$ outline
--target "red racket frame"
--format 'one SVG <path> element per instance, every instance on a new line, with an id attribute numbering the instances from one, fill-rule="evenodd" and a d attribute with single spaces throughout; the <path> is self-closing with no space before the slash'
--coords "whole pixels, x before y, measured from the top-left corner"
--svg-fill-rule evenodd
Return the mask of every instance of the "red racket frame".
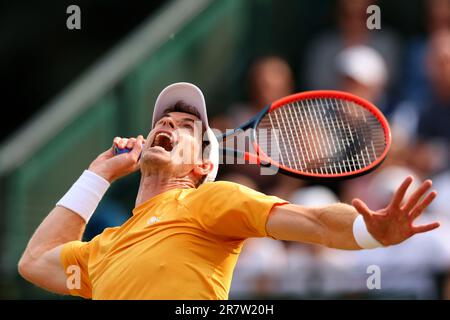
<path id="1" fill-rule="evenodd" d="M 265 162 L 264 166 L 268 166 L 272 165 L 281 169 L 283 173 L 297 177 L 301 176 L 312 179 L 342 179 L 359 176 L 368 173 L 376 168 L 384 161 L 391 146 L 392 141 L 390 128 L 387 120 L 378 108 L 370 102 L 352 94 L 346 92 L 331 90 L 317 90 L 315 91 L 310 91 L 294 94 L 280 99 L 272 103 L 268 109 L 258 118 L 254 125 L 255 129 L 264 115 L 282 106 L 290 103 L 294 101 L 309 99 L 326 98 L 333 99 L 342 99 L 356 103 L 370 112 L 377 118 L 383 128 L 386 141 L 386 146 L 381 156 L 367 167 L 357 170 L 349 172 L 336 174 L 313 174 L 295 170 L 285 166 L 270 158 L 259 146 L 256 139 L 256 129 L 252 134 L 252 142 L 257 155 L 246 152 L 244 156 L 246 160 L 256 160 L 259 165 L 261 161 Z"/>

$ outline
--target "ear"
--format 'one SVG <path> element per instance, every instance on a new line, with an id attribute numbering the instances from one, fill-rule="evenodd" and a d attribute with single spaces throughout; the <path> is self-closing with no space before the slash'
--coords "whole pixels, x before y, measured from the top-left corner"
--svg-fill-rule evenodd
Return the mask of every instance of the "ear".
<path id="1" fill-rule="evenodd" d="M 203 176 L 208 174 L 212 171 L 213 167 L 213 163 L 208 159 L 204 159 L 206 160 L 203 160 L 199 163 L 194 165 L 193 172 L 196 176 Z"/>

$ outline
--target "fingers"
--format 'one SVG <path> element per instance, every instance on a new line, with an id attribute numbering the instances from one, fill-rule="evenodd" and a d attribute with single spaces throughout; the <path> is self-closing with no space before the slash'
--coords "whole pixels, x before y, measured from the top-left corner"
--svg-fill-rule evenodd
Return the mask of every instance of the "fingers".
<path id="1" fill-rule="evenodd" d="M 426 180 L 410 197 L 406 202 L 404 206 L 401 209 L 404 211 L 409 212 L 418 202 L 427 191 L 431 188 L 432 184 L 431 180 Z"/>
<path id="2" fill-rule="evenodd" d="M 371 211 L 364 202 L 359 199 L 354 199 L 352 202 L 352 204 L 359 213 L 365 218 L 370 218 L 371 216 Z"/>
<path id="3" fill-rule="evenodd" d="M 135 138 L 129 138 L 127 142 L 126 147 L 127 148 L 131 150 L 134 146 L 137 139 Z"/>
<path id="4" fill-rule="evenodd" d="M 139 157 L 142 151 L 144 140 L 143 136 L 141 135 L 139 135 L 134 141 L 133 146 L 130 148 L 133 148 L 131 152 L 130 153 L 136 160 L 140 158 Z"/>
<path id="5" fill-rule="evenodd" d="M 119 137 L 115 137 L 113 141 L 113 147 L 115 146 L 119 148 L 119 149 L 123 149 L 125 147 L 124 140 L 123 138 Z"/>
<path id="6" fill-rule="evenodd" d="M 114 145 L 121 149 L 127 148 L 127 145 L 130 139 L 127 138 L 115 137 L 113 141 L 113 145 Z"/>
<path id="7" fill-rule="evenodd" d="M 407 190 L 411 184 L 413 180 L 414 179 L 410 176 L 408 176 L 403 182 L 396 192 L 391 202 L 391 206 L 398 207 L 400 206 L 405 195 Z"/>
<path id="8" fill-rule="evenodd" d="M 421 214 L 429 205 L 435 198 L 437 196 L 437 192 L 435 191 L 433 191 L 426 196 L 424 200 L 423 200 L 414 208 L 410 214 L 410 216 L 412 219 L 413 220 L 420 216 Z"/>
<path id="9" fill-rule="evenodd" d="M 127 138 L 115 137 L 113 141 L 113 145 L 117 146 L 118 148 L 122 149 L 126 148 L 131 150 L 134 147 L 137 140 L 137 138 Z M 144 141 L 143 137 L 141 136 L 142 137 L 142 141 Z"/>
<path id="10" fill-rule="evenodd" d="M 424 225 L 414 226 L 412 228 L 413 233 L 415 234 L 427 232 L 435 229 L 439 227 L 440 225 L 440 223 L 438 222 L 434 222 L 429 224 Z"/>

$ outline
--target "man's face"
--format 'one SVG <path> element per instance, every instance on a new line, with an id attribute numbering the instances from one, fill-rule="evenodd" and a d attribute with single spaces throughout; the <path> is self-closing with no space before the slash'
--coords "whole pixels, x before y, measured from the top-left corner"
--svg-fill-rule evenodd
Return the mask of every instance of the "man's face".
<path id="1" fill-rule="evenodd" d="M 150 167 L 164 168 L 173 172 L 178 176 L 189 173 L 195 165 L 201 163 L 202 159 L 202 125 L 200 119 L 194 115 L 182 112 L 170 112 L 157 121 L 154 127 L 149 133 L 141 157 L 141 168 Z"/>

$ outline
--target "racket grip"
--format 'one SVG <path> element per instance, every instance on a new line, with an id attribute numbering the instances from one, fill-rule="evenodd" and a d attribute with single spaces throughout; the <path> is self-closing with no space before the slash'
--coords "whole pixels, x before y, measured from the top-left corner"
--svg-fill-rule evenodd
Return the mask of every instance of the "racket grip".
<path id="1" fill-rule="evenodd" d="M 115 156 L 121 154 L 128 153 L 132 150 L 128 148 L 124 148 L 122 149 L 116 146 L 114 146 L 113 149 L 113 153 Z M 139 158 L 139 160 L 141 156 L 140 154 Z"/>
<path id="2" fill-rule="evenodd" d="M 132 150 L 127 148 L 120 149 L 119 147 L 115 146 L 114 145 L 113 151 L 114 155 L 116 155 L 130 152 Z"/>

